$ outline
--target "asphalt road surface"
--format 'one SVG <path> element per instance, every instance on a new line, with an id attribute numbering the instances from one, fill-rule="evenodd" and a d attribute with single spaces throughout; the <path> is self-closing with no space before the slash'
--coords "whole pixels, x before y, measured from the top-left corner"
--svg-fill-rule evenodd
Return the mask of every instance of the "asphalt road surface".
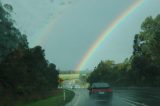
<path id="1" fill-rule="evenodd" d="M 109 102 L 100 101 L 91 99 L 88 94 L 88 90 L 86 89 L 76 89 L 73 91 L 77 94 L 76 95 L 72 102 L 67 105 L 68 106 L 160 106 L 160 89 L 158 88 L 155 89 L 151 88 L 133 88 L 121 88 L 117 89 L 114 89 L 113 92 L 113 97 L 111 101 Z"/>

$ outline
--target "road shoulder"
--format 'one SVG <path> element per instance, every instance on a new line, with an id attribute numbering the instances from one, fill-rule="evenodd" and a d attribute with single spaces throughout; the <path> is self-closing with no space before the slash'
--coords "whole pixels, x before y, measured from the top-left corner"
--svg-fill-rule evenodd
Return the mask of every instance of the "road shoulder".
<path id="1" fill-rule="evenodd" d="M 75 105 L 77 101 L 78 99 L 79 101 L 79 96 L 81 95 L 77 92 L 75 91 L 77 90 L 72 90 L 75 94 L 74 98 L 72 99 L 73 100 L 64 106 L 75 106 Z"/>

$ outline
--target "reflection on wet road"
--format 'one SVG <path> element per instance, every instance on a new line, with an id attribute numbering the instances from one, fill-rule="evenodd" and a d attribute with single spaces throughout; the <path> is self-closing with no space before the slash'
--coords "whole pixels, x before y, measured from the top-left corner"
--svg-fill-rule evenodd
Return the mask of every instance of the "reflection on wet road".
<path id="1" fill-rule="evenodd" d="M 66 106 L 160 106 L 160 91 L 157 87 L 157 89 L 150 88 L 140 89 L 131 88 L 125 89 L 120 88 L 122 89 L 114 89 L 113 97 L 111 101 L 109 102 L 100 101 L 91 99 L 88 94 L 88 90 L 86 89 L 78 89 L 74 90 L 76 94 L 76 96 L 72 103 L 71 103 Z"/>

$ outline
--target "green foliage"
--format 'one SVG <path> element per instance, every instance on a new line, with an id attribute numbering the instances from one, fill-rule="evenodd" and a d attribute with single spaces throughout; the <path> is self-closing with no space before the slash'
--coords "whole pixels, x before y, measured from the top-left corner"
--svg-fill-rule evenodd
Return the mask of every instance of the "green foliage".
<path id="1" fill-rule="evenodd" d="M 88 78 L 88 82 L 92 83 L 93 82 L 100 81 L 109 82 L 114 85 L 129 86 L 160 86 L 160 39 L 160 15 L 158 15 L 154 18 L 150 17 L 147 17 L 143 23 L 142 22 L 141 29 L 142 29 L 140 33 L 135 35 L 135 37 L 133 43 L 133 54 L 130 59 L 131 60 L 126 59 L 123 63 L 118 64 L 114 64 L 114 62 L 106 61 L 107 62 L 101 61 L 99 64 L 90 75 Z"/>
<path id="2" fill-rule="evenodd" d="M 160 15 L 159 15 L 154 19 L 151 17 L 147 17 L 143 23 L 142 23 L 141 27 L 142 31 L 138 34 L 135 36 L 134 45 L 134 50 L 132 58 L 132 67 L 135 72 L 137 75 L 135 79 L 137 80 L 136 83 L 140 83 L 142 86 L 142 84 L 152 86 L 160 86 L 160 84 L 158 80 L 160 76 L 160 65 L 159 67 L 160 61 Z"/>
<path id="3" fill-rule="evenodd" d="M 126 79 L 129 77 L 127 76 L 131 69 L 131 67 L 128 59 L 127 59 L 123 62 L 125 63 L 115 64 L 114 61 L 109 61 L 111 60 L 105 61 L 101 61 L 98 65 L 90 75 L 91 76 L 89 76 L 87 81 L 90 83 L 97 82 L 107 82 L 117 86 L 117 85 L 121 86 L 119 85 L 127 85 L 128 83 L 128 81 Z M 122 82 L 124 83 L 121 83 Z"/>
<path id="4" fill-rule="evenodd" d="M 6 103 L 2 104 L 1 101 L 3 97 L 9 98 L 8 100 L 13 98 L 17 98 L 21 97 L 26 99 L 29 100 L 46 97 L 46 96 L 51 95 L 50 94 L 53 89 L 57 89 L 58 85 L 58 81 L 59 71 L 55 68 L 57 67 L 53 63 L 49 63 L 48 60 L 45 59 L 45 55 L 44 50 L 40 47 L 42 46 L 37 46 L 33 48 L 29 48 L 26 35 L 22 34 L 21 33 L 14 25 L 14 21 L 10 18 L 10 16 L 9 12 L 12 12 L 13 9 L 11 5 L 7 4 L 4 5 L 4 8 L 1 3 L 0 1 L 0 92 L 4 92 L 0 94 L 0 102 L 2 106 L 7 105 Z M 38 95 L 39 97 L 35 96 Z M 7 102 L 10 103 L 10 101 Z"/>
<path id="5" fill-rule="evenodd" d="M 1 72 L 1 77 L 0 77 L 7 86 L 6 87 L 7 89 L 11 89 L 15 95 L 28 96 L 29 96 L 32 94 L 42 94 L 55 88 L 57 88 L 58 84 L 58 70 L 57 70 L 55 65 L 53 64 L 49 64 L 46 59 L 45 61 L 44 54 L 44 50 L 42 50 L 40 46 L 38 46 L 31 49 L 17 49 L 9 55 L 7 57 L 1 64 L 0 66 Z"/>
<path id="6" fill-rule="evenodd" d="M 14 27 L 14 23 L 12 22 L 14 22 L 10 17 L 10 16 L 9 12 L 5 11 L 5 10 L 2 5 L 0 1 L 0 61 L 2 61 L 7 55 L 13 51 L 18 47 L 22 45 L 24 46 L 22 47 L 26 46 L 24 47 L 28 48 L 28 43 L 25 35 L 21 34 L 19 30 L 18 29 Z M 8 11 L 12 11 L 12 6 L 8 4 L 5 4 L 4 6 Z"/>
<path id="7" fill-rule="evenodd" d="M 64 95 L 63 91 L 64 90 L 60 91 L 55 95 L 51 97 L 41 100 L 29 102 L 27 103 L 19 103 L 18 105 L 18 102 L 16 106 L 63 106 L 72 100 L 74 96 L 75 95 L 73 91 L 65 90 L 66 96 L 66 101 L 64 101 Z"/>

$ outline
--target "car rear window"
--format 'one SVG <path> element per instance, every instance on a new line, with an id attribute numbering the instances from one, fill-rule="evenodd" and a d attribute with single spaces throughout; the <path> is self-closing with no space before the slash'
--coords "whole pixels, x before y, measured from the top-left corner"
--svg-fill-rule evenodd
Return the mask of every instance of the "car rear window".
<path id="1" fill-rule="evenodd" d="M 92 86 L 92 88 L 109 88 L 111 86 L 107 83 L 93 83 Z"/>

